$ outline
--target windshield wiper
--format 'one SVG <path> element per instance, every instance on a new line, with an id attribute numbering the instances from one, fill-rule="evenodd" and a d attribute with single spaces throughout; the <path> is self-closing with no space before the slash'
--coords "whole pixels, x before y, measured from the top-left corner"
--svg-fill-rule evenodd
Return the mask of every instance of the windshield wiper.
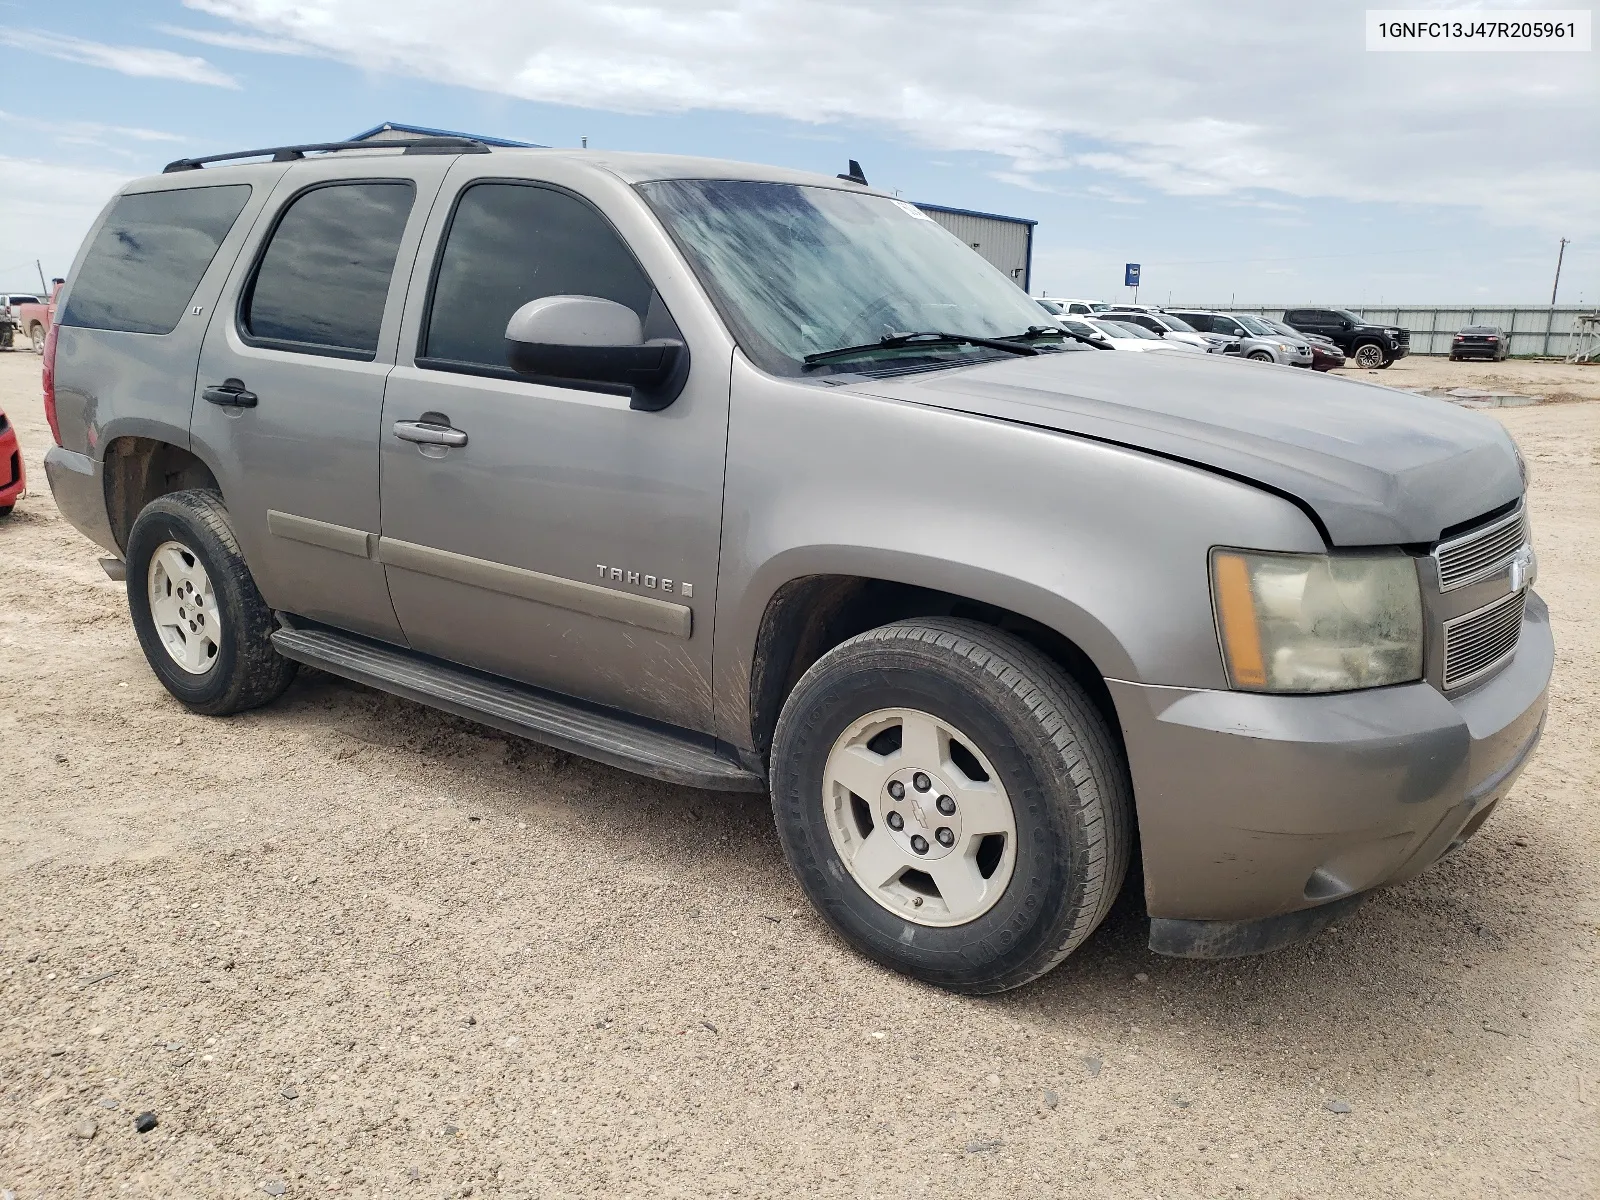
<path id="1" fill-rule="evenodd" d="M 909 346 L 931 346 L 943 344 L 953 345 L 962 344 L 995 349 L 1018 355 L 1029 356 L 1039 354 L 1038 349 L 1012 340 L 1004 340 L 938 331 L 919 331 L 888 335 L 876 342 L 838 348 L 805 355 L 802 361 L 808 367 L 839 358 L 849 357 L 882 349 L 891 349 Z"/>
<path id="2" fill-rule="evenodd" d="M 1072 339 L 1098 349 L 1110 349 L 1103 342 L 1079 334 L 1060 326 L 1033 325 L 1022 333 L 1006 336 L 1006 341 L 1029 341 L 1048 336 L 1057 336 Z"/>

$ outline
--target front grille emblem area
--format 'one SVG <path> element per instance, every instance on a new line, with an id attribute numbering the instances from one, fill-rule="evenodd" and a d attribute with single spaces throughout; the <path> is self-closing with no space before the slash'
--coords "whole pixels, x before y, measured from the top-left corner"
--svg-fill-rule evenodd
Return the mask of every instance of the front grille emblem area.
<path id="1" fill-rule="evenodd" d="M 1446 592 L 1469 585 L 1506 569 L 1511 561 L 1521 556 L 1528 547 L 1528 533 L 1525 512 L 1520 506 L 1515 512 L 1487 526 L 1442 544 L 1434 551 L 1441 591 Z"/>

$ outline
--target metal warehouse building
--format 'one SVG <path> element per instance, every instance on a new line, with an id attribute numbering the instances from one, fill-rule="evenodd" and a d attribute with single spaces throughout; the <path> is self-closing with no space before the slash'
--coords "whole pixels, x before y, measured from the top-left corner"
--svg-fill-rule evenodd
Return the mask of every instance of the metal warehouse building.
<path id="1" fill-rule="evenodd" d="M 1026 291 L 1030 288 L 1034 220 L 917 202 L 915 206 L 967 244 Z M 391 122 L 387 122 L 351 137 L 352 141 L 394 141 L 429 136 L 471 137 L 492 146 L 540 148 L 537 144 Z"/>

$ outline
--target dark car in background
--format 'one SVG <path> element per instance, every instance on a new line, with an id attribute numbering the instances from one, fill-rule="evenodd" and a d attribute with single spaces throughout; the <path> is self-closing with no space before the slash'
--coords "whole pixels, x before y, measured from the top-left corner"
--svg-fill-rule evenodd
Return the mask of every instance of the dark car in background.
<path id="1" fill-rule="evenodd" d="M 1509 335 L 1500 327 L 1489 325 L 1470 325 L 1462 329 L 1453 337 L 1449 355 L 1451 361 L 1475 358 L 1499 361 L 1509 357 Z"/>
<path id="2" fill-rule="evenodd" d="M 1372 324 L 1348 310 L 1312 308 L 1286 310 L 1282 321 L 1302 334 L 1323 336 L 1335 344 L 1360 367 L 1368 369 L 1384 369 L 1409 353 L 1409 332 L 1396 326 Z"/>
<path id="3" fill-rule="evenodd" d="M 1342 349 L 1325 336 L 1301 333 L 1283 322 L 1259 315 L 1255 320 L 1278 333 L 1301 337 L 1309 346 L 1312 353 L 1311 368 L 1318 371 L 1327 371 L 1345 366 L 1346 357 Z"/>

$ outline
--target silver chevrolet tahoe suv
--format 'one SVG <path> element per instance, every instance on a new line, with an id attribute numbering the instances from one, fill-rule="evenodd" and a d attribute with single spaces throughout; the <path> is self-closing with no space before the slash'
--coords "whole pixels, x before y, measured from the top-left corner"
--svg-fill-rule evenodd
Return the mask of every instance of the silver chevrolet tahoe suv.
<path id="1" fill-rule="evenodd" d="M 1476 831 L 1508 791 L 1540 736 L 1553 653 L 1546 607 L 1535 593 L 1521 458 L 1498 423 L 1431 398 L 1212 357 L 1107 353 L 1043 322 L 1034 301 L 917 209 L 850 179 L 657 155 L 507 149 L 442 138 L 405 145 L 297 147 L 179 162 L 113 197 L 77 257 L 45 364 L 49 479 L 62 513 L 110 554 L 151 669 L 195 713 L 224 715 L 274 700 L 303 663 L 619 767 L 692 787 L 769 792 L 782 849 L 816 908 L 847 942 L 886 965 L 958 991 L 997 991 L 1033 980 L 1071 954 L 1107 915 L 1137 849 L 1155 951 L 1213 957 L 1266 950 L 1311 934 L 1376 888 L 1409 879 Z"/>

